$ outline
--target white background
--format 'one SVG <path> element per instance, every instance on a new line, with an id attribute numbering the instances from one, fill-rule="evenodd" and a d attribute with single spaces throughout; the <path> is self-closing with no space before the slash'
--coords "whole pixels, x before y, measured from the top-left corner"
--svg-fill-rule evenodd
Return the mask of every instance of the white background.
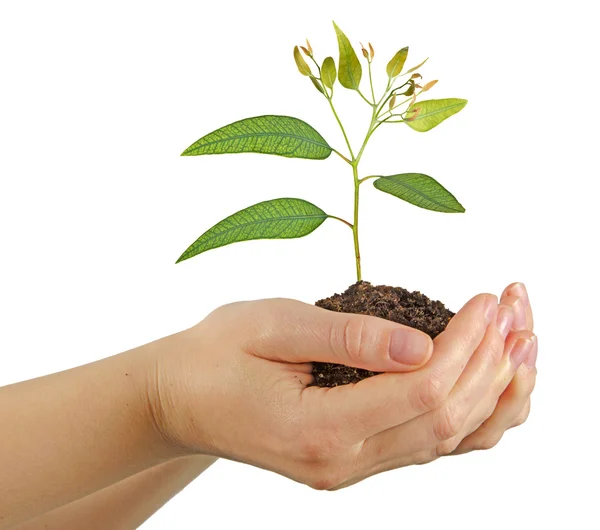
<path id="1" fill-rule="evenodd" d="M 468 211 L 463 215 L 444 215 L 418 209 L 364 185 L 362 196 L 362 248 L 365 279 L 420 290 L 457 310 L 470 296 L 483 291 L 498 293 L 511 281 L 525 281 L 534 304 L 540 344 L 538 381 L 529 422 L 507 434 L 496 449 L 387 473 L 337 493 L 318 492 L 262 470 L 228 462 L 218 463 L 144 525 L 144 529 L 199 528 L 415 528 L 597 528 L 598 438 L 593 433 L 597 419 L 598 323 L 598 161 L 598 41 L 592 1 L 416 2 L 200 2 L 50 2 L 21 0 L 0 5 L 0 317 L 0 386 L 75 366 L 137 346 L 194 324 L 216 306 L 238 299 L 284 296 L 311 302 L 342 290 L 355 280 L 350 231 L 331 220 L 309 237 L 297 240 L 249 242 L 214 251 L 175 266 L 176 257 L 203 231 L 223 217 L 257 201 L 286 196 L 306 198 L 334 215 L 351 216 L 352 184 L 348 167 L 334 155 L 322 162 L 253 155 L 179 157 L 180 152 L 199 137 L 236 119 L 268 113 L 297 116 L 314 126 L 332 145 L 343 150 L 342 138 L 324 100 L 294 66 L 291 48 L 308 36 L 319 59 L 338 53 L 331 19 L 356 43 L 371 41 L 375 48 L 376 87 L 381 90 L 386 62 L 401 46 L 410 45 L 409 66 L 431 56 L 421 71 L 426 79 L 441 79 L 430 97 L 467 97 L 467 109 L 427 134 L 419 134 L 402 125 L 380 127 L 363 160 L 362 175 L 418 171 L 434 176 L 457 196 Z M 355 144 L 367 124 L 369 109 L 356 94 L 338 87 L 337 103 Z"/>

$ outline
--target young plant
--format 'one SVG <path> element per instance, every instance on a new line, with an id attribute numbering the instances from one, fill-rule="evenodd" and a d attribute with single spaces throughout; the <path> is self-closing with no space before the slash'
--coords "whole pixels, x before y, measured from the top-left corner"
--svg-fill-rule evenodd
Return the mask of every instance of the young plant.
<path id="1" fill-rule="evenodd" d="M 366 96 L 360 88 L 363 71 L 360 61 L 348 38 L 334 22 L 339 50 L 338 67 L 332 57 L 327 57 L 319 64 L 307 39 L 306 46 L 295 46 L 293 54 L 298 69 L 325 98 L 341 130 L 348 152 L 344 154 L 333 147 L 310 125 L 294 117 L 274 115 L 258 116 L 237 121 L 202 137 L 183 152 L 181 156 L 234 153 L 260 153 L 315 160 L 325 160 L 333 152 L 351 167 L 354 185 L 354 214 L 352 222 L 327 213 L 310 202 L 297 198 L 280 198 L 259 203 L 237 212 L 216 224 L 202 235 L 183 252 L 177 263 L 211 249 L 246 240 L 299 238 L 308 235 L 329 218 L 342 222 L 352 230 L 354 244 L 357 280 L 362 280 L 359 240 L 359 208 L 360 186 L 371 178 L 375 188 L 419 207 L 443 213 L 461 213 L 466 211 L 453 195 L 430 176 L 420 173 L 404 173 L 385 176 L 371 175 L 359 177 L 359 164 L 371 137 L 382 125 L 402 123 L 419 133 L 429 131 L 464 108 L 468 101 L 456 98 L 417 100 L 420 96 L 432 88 L 438 80 L 423 83 L 418 70 L 428 59 L 405 71 L 404 67 L 408 54 L 408 46 L 400 49 L 386 65 L 387 83 L 383 94 L 377 99 L 375 95 L 371 66 L 375 55 L 373 47 L 369 42 L 368 49 L 361 45 L 361 51 L 368 68 L 369 91 Z M 370 122 L 359 150 L 353 148 L 333 102 L 336 78 L 342 87 L 356 92 L 372 110 Z M 304 57 L 314 63 L 314 71 Z"/>

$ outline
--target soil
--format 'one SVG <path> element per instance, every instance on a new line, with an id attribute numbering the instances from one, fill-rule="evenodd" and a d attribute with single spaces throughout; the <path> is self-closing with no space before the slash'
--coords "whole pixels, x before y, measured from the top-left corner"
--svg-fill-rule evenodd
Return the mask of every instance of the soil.
<path id="1" fill-rule="evenodd" d="M 369 315 L 383 318 L 418 329 L 426 333 L 433 339 L 444 330 L 454 313 L 445 307 L 443 303 L 431 299 L 417 291 L 411 292 L 403 288 L 386 286 L 374 286 L 364 280 L 351 286 L 342 294 L 336 294 L 328 298 L 318 301 L 315 305 L 332 311 Z M 321 387 L 330 387 L 357 382 L 380 373 L 338 364 L 314 362 L 313 367 L 314 385 Z"/>

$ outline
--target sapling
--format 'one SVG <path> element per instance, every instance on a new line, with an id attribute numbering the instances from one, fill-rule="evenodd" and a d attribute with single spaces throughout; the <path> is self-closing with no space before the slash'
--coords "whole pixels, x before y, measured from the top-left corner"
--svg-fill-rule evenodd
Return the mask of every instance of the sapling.
<path id="1" fill-rule="evenodd" d="M 433 178 L 421 173 L 405 173 L 390 175 L 359 175 L 359 165 L 371 137 L 382 125 L 403 124 L 418 132 L 429 131 L 465 107 L 467 100 L 454 98 L 421 100 L 420 96 L 433 88 L 437 80 L 424 83 L 418 69 L 428 60 L 404 71 L 409 47 L 401 48 L 386 65 L 387 83 L 382 95 L 376 98 L 373 81 L 372 65 L 375 54 L 373 46 L 368 42 L 368 49 L 361 45 L 361 51 L 368 70 L 368 88 L 366 96 L 360 88 L 363 71 L 360 61 L 348 38 L 334 22 L 339 51 L 338 64 L 330 55 L 319 64 L 307 39 L 306 46 L 294 46 L 293 55 L 299 72 L 308 79 L 324 98 L 341 130 L 347 149 L 345 154 L 331 146 L 312 126 L 297 118 L 277 115 L 265 115 L 248 118 L 227 125 L 202 137 L 183 152 L 182 156 L 235 153 L 260 153 L 315 160 L 324 160 L 334 153 L 351 168 L 354 186 L 354 215 L 351 221 L 328 213 L 308 201 L 298 198 L 281 198 L 264 201 L 239 211 L 219 222 L 204 233 L 182 253 L 177 263 L 212 249 L 245 240 L 298 238 L 310 234 L 329 218 L 343 223 L 351 229 L 353 238 L 357 281 L 362 281 L 359 235 L 359 202 L 361 185 L 372 179 L 375 188 L 419 207 L 443 213 L 461 213 L 466 211 L 453 195 Z M 359 149 L 353 148 L 333 101 L 337 79 L 343 88 L 354 91 L 372 109 L 370 122 Z"/>

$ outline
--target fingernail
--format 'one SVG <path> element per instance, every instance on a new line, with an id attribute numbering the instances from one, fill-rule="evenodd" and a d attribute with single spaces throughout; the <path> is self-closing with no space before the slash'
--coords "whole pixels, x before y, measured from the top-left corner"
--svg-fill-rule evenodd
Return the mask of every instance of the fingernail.
<path id="1" fill-rule="evenodd" d="M 391 359 L 397 362 L 409 365 L 417 365 L 422 364 L 429 352 L 431 344 L 431 340 L 428 336 L 421 332 L 415 331 L 408 329 L 397 329 L 392 332 L 390 342 L 390 347 L 389 354 Z"/>
<path id="2" fill-rule="evenodd" d="M 496 321 L 496 326 L 498 331 L 505 340 L 512 326 L 514 318 L 514 314 L 513 310 L 509 307 L 501 305 L 498 310 Z"/>
<path id="3" fill-rule="evenodd" d="M 517 298 L 515 302 L 511 305 L 514 313 L 514 317 L 513 326 L 515 330 L 521 330 L 526 329 L 526 309 L 522 298 Z"/>
<path id="4" fill-rule="evenodd" d="M 494 297 L 488 297 L 485 308 L 485 316 L 487 323 L 491 322 L 497 311 L 497 299 Z"/>
<path id="5" fill-rule="evenodd" d="M 537 338 L 535 339 L 533 347 L 529 353 L 525 361 L 525 365 L 530 369 L 534 367 L 536 363 L 537 356 L 538 350 L 538 343 Z"/>
<path id="6" fill-rule="evenodd" d="M 529 302 L 528 293 L 526 288 L 524 284 L 520 282 L 516 282 L 510 289 L 510 293 L 523 299 L 524 304 L 527 305 Z"/>
<path id="7" fill-rule="evenodd" d="M 535 340 L 535 336 L 525 339 L 521 338 L 516 341 L 510 354 L 511 359 L 515 366 L 517 367 L 521 365 L 531 351 L 533 347 Z"/>

